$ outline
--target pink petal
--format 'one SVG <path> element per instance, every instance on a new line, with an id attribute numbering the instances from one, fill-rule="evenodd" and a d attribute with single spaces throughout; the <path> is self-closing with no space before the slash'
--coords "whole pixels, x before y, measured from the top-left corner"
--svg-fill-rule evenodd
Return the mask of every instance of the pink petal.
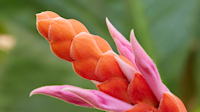
<path id="1" fill-rule="evenodd" d="M 119 53 L 123 56 L 129 59 L 132 63 L 138 72 L 139 70 L 136 65 L 135 60 L 135 58 L 132 52 L 132 50 L 130 42 L 127 40 L 126 39 L 116 28 L 112 25 L 108 19 L 107 17 L 106 20 L 106 21 L 108 29 L 112 37 L 115 42 Z"/>
<path id="2" fill-rule="evenodd" d="M 30 93 L 30 97 L 31 96 L 35 94 L 43 94 L 55 97 L 70 103 L 72 103 L 76 105 L 90 107 L 97 108 L 103 110 L 119 112 L 121 112 L 129 109 L 133 106 L 129 104 L 112 97 L 102 92 L 95 90 L 88 90 L 72 86 L 68 85 L 61 85 L 59 86 L 46 86 L 38 88 L 34 90 Z"/>
<path id="3" fill-rule="evenodd" d="M 130 109 L 134 106 L 132 105 L 127 103 L 110 96 L 102 92 L 95 90 L 89 90 L 76 87 L 66 87 L 68 88 L 64 88 L 64 90 L 68 91 L 76 95 L 80 98 L 87 102 L 89 104 L 96 108 L 104 110 L 118 112 L 122 112 L 126 110 Z"/>
<path id="4" fill-rule="evenodd" d="M 134 77 L 134 75 L 137 71 L 131 66 L 119 58 L 117 57 L 114 58 L 116 59 L 118 64 L 119 64 L 119 66 L 121 69 L 123 73 L 124 73 L 130 83 L 133 79 Z"/>
<path id="5" fill-rule="evenodd" d="M 164 92 L 169 92 L 169 91 L 165 85 L 163 84 L 157 69 L 156 66 L 152 60 L 140 45 L 136 39 L 134 35 L 134 33 L 132 29 L 130 36 L 131 43 L 132 47 L 136 62 L 136 64 L 141 73 L 144 77 L 150 87 L 157 98 L 159 102 L 160 101 L 162 97 Z"/>
<path id="6" fill-rule="evenodd" d="M 30 96 L 34 95 L 35 94 L 42 94 L 47 95 L 58 98 L 67 102 L 72 103 L 76 105 L 78 105 L 88 107 L 94 107 L 92 106 L 85 101 L 81 99 L 77 96 L 70 92 L 62 90 L 64 88 L 68 87 L 72 87 L 74 86 L 66 85 L 57 85 L 59 86 L 53 85 L 55 86 L 44 86 L 33 90 L 30 94 Z"/>

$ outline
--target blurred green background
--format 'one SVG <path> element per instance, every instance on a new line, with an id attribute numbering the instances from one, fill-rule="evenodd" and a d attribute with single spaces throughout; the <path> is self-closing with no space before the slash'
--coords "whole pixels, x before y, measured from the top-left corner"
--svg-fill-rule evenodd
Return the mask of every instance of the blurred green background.
<path id="1" fill-rule="evenodd" d="M 35 14 L 48 10 L 53 11 L 65 18 L 73 18 L 82 22 L 92 34 L 99 35 L 108 41 L 114 50 L 117 52 L 116 47 L 106 27 L 105 19 L 107 16 L 114 26 L 129 40 L 129 34 L 131 29 L 135 29 L 136 37 L 146 51 L 154 60 L 158 68 L 163 81 L 172 92 L 182 99 L 186 106 L 189 112 L 200 112 L 200 30 L 200 0 L 194 0 L 123 0 L 16 0 L 0 0 L 0 112 L 78 112 L 82 111 L 89 112 L 100 112 L 99 110 L 75 106 L 64 102 L 60 100 L 42 95 L 36 95 L 29 98 L 29 93 L 34 89 L 41 86 L 47 85 L 68 84 L 91 89 L 96 88 L 91 82 L 77 76 L 72 69 L 71 64 L 58 58 L 50 51 L 48 42 L 36 31 Z"/>

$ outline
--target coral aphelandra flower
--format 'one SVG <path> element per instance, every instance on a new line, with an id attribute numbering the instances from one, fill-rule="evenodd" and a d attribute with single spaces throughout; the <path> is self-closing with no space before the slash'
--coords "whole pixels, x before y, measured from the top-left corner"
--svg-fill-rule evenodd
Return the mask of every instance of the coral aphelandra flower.
<path id="1" fill-rule="evenodd" d="M 107 25 L 111 35 L 116 43 L 120 55 L 116 54 L 104 39 L 96 35 L 91 34 L 81 22 L 73 19 L 64 19 L 55 13 L 50 11 L 48 11 L 37 14 L 37 28 L 40 33 L 50 44 L 52 52 L 57 56 L 67 61 L 71 62 L 74 70 L 78 75 L 93 82 L 97 86 L 98 90 L 88 90 L 68 85 L 46 86 L 38 88 L 32 91 L 30 95 L 31 96 L 35 94 L 43 94 L 56 97 L 70 103 L 77 105 L 95 108 L 107 111 L 122 112 L 188 112 L 180 99 L 171 93 L 168 89 L 162 82 L 158 72 L 156 66 L 137 41 L 132 30 L 130 37 L 131 42 L 127 41 L 120 32 L 118 32 L 110 22 L 106 18 Z"/>

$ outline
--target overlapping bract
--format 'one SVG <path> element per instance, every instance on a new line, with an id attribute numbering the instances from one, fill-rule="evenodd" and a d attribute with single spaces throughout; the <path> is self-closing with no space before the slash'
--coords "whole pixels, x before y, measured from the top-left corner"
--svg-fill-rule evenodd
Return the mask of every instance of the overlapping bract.
<path id="1" fill-rule="evenodd" d="M 78 105 L 92 107 L 105 110 L 119 112 L 123 111 L 132 112 L 142 112 L 148 110 L 163 112 L 167 109 L 175 112 L 181 112 L 185 112 L 186 110 L 180 99 L 179 99 L 167 90 L 158 76 L 153 77 L 154 80 L 158 79 L 157 83 L 153 84 L 157 86 L 161 85 L 161 90 L 164 86 L 164 91 L 154 90 L 152 85 L 150 84 L 152 79 L 145 78 L 143 70 L 144 69 L 137 65 L 142 63 L 135 62 L 135 58 L 137 60 L 138 56 L 134 57 L 131 50 L 132 50 L 131 46 L 122 38 L 114 38 L 114 37 L 118 35 L 123 36 L 118 32 L 113 31 L 112 26 L 107 20 L 108 27 L 114 39 L 118 46 L 119 51 L 123 56 L 115 54 L 108 43 L 102 38 L 98 36 L 90 34 L 83 24 L 76 20 L 70 19 L 65 19 L 53 12 L 48 11 L 37 14 L 37 28 L 41 35 L 45 37 L 48 42 L 50 43 L 52 52 L 59 57 L 63 59 L 72 63 L 75 72 L 80 76 L 84 78 L 92 81 L 96 84 L 99 91 L 95 90 L 82 90 L 76 87 L 68 86 L 65 88 L 58 86 L 49 86 L 36 89 L 30 95 L 39 93 L 57 97 L 71 103 L 77 104 Z M 121 104 L 126 105 L 121 110 L 116 108 L 112 110 L 112 104 L 111 108 L 102 108 L 105 103 L 106 102 L 116 98 L 117 103 L 116 106 L 118 106 Z M 93 95 L 86 95 L 86 93 L 90 94 L 91 91 L 94 91 L 93 94 L 102 91 L 101 94 L 106 96 L 106 98 L 101 96 L 101 99 L 105 100 L 104 103 L 94 104 L 90 101 L 97 98 Z M 76 99 L 78 103 L 74 103 L 76 101 L 72 101 L 67 98 L 71 95 Z M 65 93 L 66 97 L 59 97 L 60 94 L 64 95 Z M 55 92 L 50 88 L 58 88 Z M 172 108 L 168 108 L 172 103 L 174 104 Z M 121 45 L 124 44 L 124 49 Z M 95 106 L 93 105 L 102 105 L 100 106 Z M 137 45 L 137 43 L 131 42 L 133 43 Z M 79 99 L 84 99 L 83 101 Z M 133 54 L 137 55 L 137 53 Z M 129 58 L 133 57 L 133 59 Z M 173 109 L 177 109 L 176 111 Z"/>

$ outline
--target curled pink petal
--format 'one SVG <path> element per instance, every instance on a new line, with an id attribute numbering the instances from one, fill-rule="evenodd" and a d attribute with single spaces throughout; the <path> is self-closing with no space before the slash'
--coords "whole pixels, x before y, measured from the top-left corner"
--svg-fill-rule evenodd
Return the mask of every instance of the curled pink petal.
<path id="1" fill-rule="evenodd" d="M 72 103 L 76 105 L 78 105 L 88 107 L 94 107 L 92 106 L 85 101 L 81 99 L 77 96 L 70 92 L 62 90 L 64 88 L 68 87 L 72 87 L 74 86 L 66 85 L 57 85 L 59 86 L 53 85 L 55 86 L 44 86 L 33 90 L 30 94 L 30 96 L 34 95 L 35 94 L 42 94 L 47 95 L 58 98 L 67 102 Z"/>
<path id="2" fill-rule="evenodd" d="M 135 37 L 134 34 L 133 30 L 132 29 L 130 36 L 131 43 L 132 47 L 136 62 L 136 64 L 141 73 L 144 77 L 150 87 L 157 98 L 159 102 L 161 100 L 164 92 L 169 92 L 168 88 L 163 84 L 157 69 L 156 66 L 152 60 L 144 50 L 138 42 Z"/>
<path id="3" fill-rule="evenodd" d="M 128 64 L 119 58 L 117 57 L 114 58 L 118 61 L 117 62 L 119 65 L 123 73 L 124 73 L 130 83 L 133 79 L 134 77 L 134 75 L 137 71 L 132 67 Z"/>
<path id="4" fill-rule="evenodd" d="M 36 89 L 31 92 L 30 95 L 31 96 L 35 94 L 42 94 L 47 95 L 58 98 L 67 102 L 72 103 L 76 105 L 88 107 L 98 108 L 99 109 L 109 111 L 121 112 L 129 109 L 132 108 L 132 105 L 117 99 L 106 94 L 97 90 L 90 90 L 79 88 L 74 86 L 66 85 L 61 85 L 57 86 L 44 86 Z"/>
<path id="5" fill-rule="evenodd" d="M 116 28 L 112 25 L 108 19 L 107 17 L 106 20 L 106 21 L 108 29 L 110 33 L 110 34 L 115 42 L 119 53 L 123 56 L 129 59 L 132 63 L 138 72 L 139 70 L 136 65 L 135 60 L 135 58 L 132 52 L 132 50 L 130 42 L 127 40 L 126 39 Z"/>
<path id="6" fill-rule="evenodd" d="M 124 112 L 124 111 L 132 108 L 134 106 L 132 105 L 127 103 L 110 96 L 102 92 L 95 90 L 89 90 L 76 87 L 67 87 L 62 90 L 65 90 L 72 93 L 77 96 L 81 99 L 82 99 L 89 104 L 96 108 L 103 110 L 118 112 Z"/>

